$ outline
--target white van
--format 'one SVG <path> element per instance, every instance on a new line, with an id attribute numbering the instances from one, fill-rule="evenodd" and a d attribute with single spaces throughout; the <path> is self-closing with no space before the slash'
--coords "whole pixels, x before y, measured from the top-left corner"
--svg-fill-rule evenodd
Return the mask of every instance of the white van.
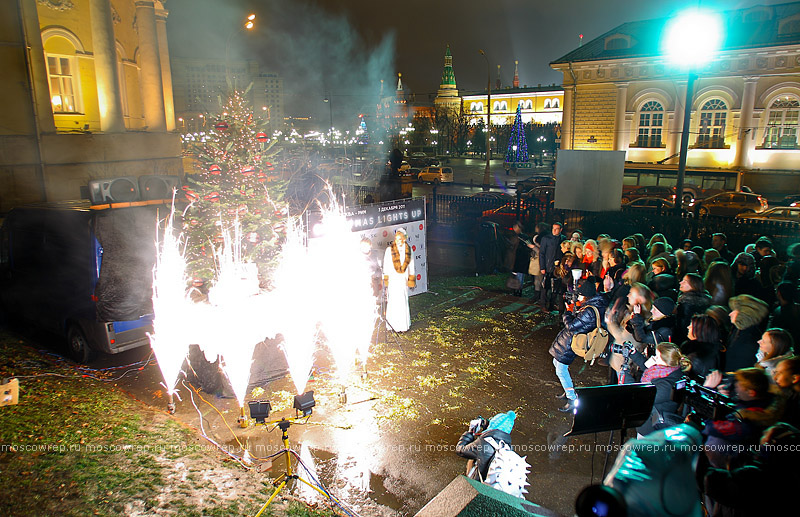
<path id="1" fill-rule="evenodd" d="M 430 166 L 422 169 L 418 176 L 418 180 L 422 183 L 428 182 L 436 184 L 448 182 L 449 183 L 453 183 L 453 171 L 451 167 Z"/>

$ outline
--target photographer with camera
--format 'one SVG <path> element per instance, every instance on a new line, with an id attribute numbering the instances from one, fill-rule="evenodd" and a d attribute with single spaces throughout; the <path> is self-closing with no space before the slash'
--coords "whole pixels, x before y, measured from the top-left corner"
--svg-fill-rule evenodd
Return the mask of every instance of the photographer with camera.
<path id="1" fill-rule="evenodd" d="M 594 277 L 588 277 L 579 284 L 576 291 L 581 307 L 577 313 L 573 313 L 573 309 L 569 309 L 563 314 L 562 319 L 564 326 L 558 334 L 549 349 L 549 353 L 554 357 L 553 362 L 557 376 L 565 392 L 557 397 L 562 400 L 566 399 L 566 404 L 558 409 L 562 412 L 572 412 L 575 408 L 575 402 L 577 397 L 572 380 L 569 373 L 569 366 L 577 357 L 572 348 L 572 339 L 575 334 L 588 333 L 598 327 L 596 312 L 592 308 L 596 308 L 600 316 L 600 321 L 603 322 L 603 316 L 609 303 L 606 293 L 597 293 L 595 279 Z"/>
<path id="2" fill-rule="evenodd" d="M 771 425 L 777 422 L 779 412 L 772 410 L 774 396 L 770 389 L 770 378 L 764 370 L 757 368 L 743 368 L 734 372 L 733 387 L 733 395 L 736 401 L 735 411 L 720 419 L 706 422 L 702 432 L 706 437 L 706 454 L 712 466 L 719 468 L 725 468 L 741 459 L 744 450 L 749 446 L 757 444 L 762 432 Z M 706 379 L 704 386 L 717 389 L 722 383 L 723 377 L 721 372 L 715 370 Z"/>
<path id="3" fill-rule="evenodd" d="M 498 413 L 488 421 L 482 417 L 472 420 L 467 431 L 462 434 L 456 446 L 456 454 L 469 460 L 467 467 L 467 477 L 482 481 L 486 479 L 490 465 L 496 453 L 495 447 L 489 443 L 488 439 L 493 439 L 496 443 L 503 442 L 511 446 L 511 435 L 516 415 L 513 411 Z"/>

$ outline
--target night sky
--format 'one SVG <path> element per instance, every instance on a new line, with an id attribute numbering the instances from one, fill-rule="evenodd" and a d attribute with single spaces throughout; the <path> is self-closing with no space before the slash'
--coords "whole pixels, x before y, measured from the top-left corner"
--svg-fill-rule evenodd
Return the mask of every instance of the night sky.
<path id="1" fill-rule="evenodd" d="M 231 58 L 258 59 L 266 70 L 283 75 L 288 114 L 321 116 L 329 113 L 323 97 L 333 98 L 334 124 L 350 123 L 358 112 L 373 110 L 381 78 L 390 92 L 396 87 L 396 72 L 402 72 L 405 89 L 422 101 L 431 101 L 439 86 L 446 44 L 450 44 L 458 87 L 463 93 L 485 89 L 487 65 L 477 49 L 484 49 L 491 63 L 492 86 L 496 79 L 496 65 L 500 63 L 502 84 L 511 85 L 515 59 L 519 61 L 520 85 L 561 84 L 562 77 L 547 65 L 577 47 L 582 33 L 585 43 L 624 22 L 665 17 L 685 7 L 696 5 L 718 9 L 733 9 L 787 3 L 779 0 L 583 0 L 542 1 L 538 0 L 315 0 L 167 0 L 170 53 L 174 56 L 225 58 L 226 45 Z M 255 32 L 236 31 L 249 11 L 257 14 Z"/>

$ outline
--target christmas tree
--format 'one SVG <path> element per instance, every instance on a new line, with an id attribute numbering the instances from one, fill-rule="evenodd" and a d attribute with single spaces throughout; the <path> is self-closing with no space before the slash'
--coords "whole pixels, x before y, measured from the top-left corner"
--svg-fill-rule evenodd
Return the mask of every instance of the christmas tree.
<path id="1" fill-rule="evenodd" d="M 517 105 L 515 120 L 512 128 L 507 150 L 504 162 L 514 164 L 522 162 L 527 163 L 529 158 L 524 127 L 521 118 L 521 105 Z"/>
<path id="2" fill-rule="evenodd" d="M 246 97 L 249 91 L 249 86 L 244 92 L 232 89 L 228 99 L 221 105 L 221 116 L 206 115 L 213 128 L 193 149 L 196 159 L 196 174 L 188 175 L 184 189 L 189 204 L 184 217 L 184 233 L 187 239 L 187 262 L 195 286 L 207 285 L 216 275 L 215 253 L 224 241 L 224 235 L 238 235 L 243 261 L 257 263 L 261 280 L 265 284 L 278 252 L 287 210 L 284 200 L 285 182 L 280 180 L 269 160 L 278 153 L 273 149 L 277 140 L 269 138 L 266 132 L 266 121 L 256 118 Z M 233 231 L 238 223 L 238 232 Z"/>

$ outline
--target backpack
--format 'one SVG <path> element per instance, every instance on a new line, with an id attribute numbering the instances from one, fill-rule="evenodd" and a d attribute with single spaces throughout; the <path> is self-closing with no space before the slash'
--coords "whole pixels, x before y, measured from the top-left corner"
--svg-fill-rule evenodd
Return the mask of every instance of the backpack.
<path id="1" fill-rule="evenodd" d="M 596 320 L 596 328 L 587 333 L 575 334 L 572 339 L 571 346 L 572 350 L 576 355 L 584 358 L 586 362 L 593 364 L 596 358 L 603 353 L 609 341 L 609 332 L 601 326 L 601 322 L 599 312 L 597 308 L 590 305 L 589 307 L 595 312 Z"/>
<path id="2" fill-rule="evenodd" d="M 484 484 L 511 495 L 522 498 L 527 491 L 525 487 L 529 485 L 527 478 L 530 468 L 525 457 L 521 457 L 511 449 L 509 445 L 502 440 L 498 441 L 491 437 L 487 437 L 485 441 L 495 449 L 495 453 L 490 464 Z"/>

